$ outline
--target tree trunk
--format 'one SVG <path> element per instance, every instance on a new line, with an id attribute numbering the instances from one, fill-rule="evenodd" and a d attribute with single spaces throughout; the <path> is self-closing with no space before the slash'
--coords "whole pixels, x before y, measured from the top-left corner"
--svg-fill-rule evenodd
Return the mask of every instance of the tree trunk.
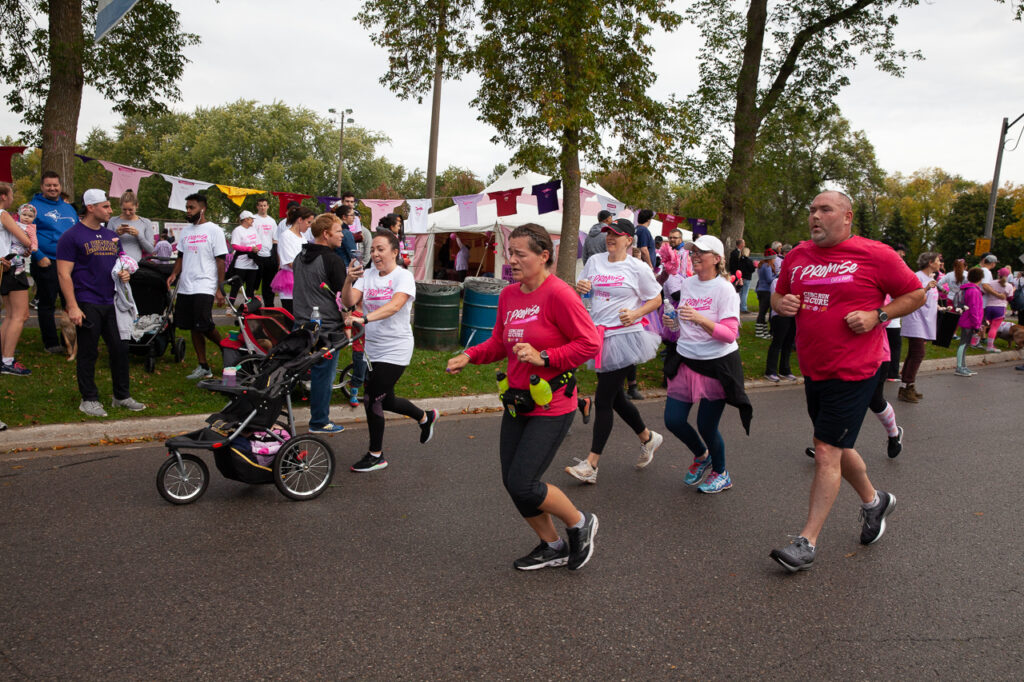
<path id="1" fill-rule="evenodd" d="M 432 105 L 426 182 L 427 186 L 427 197 L 433 199 L 435 195 L 437 163 L 437 151 L 439 135 L 439 119 L 441 99 L 441 91 L 443 76 L 443 61 L 441 47 L 445 29 L 444 23 L 446 14 L 444 3 L 443 2 L 439 12 L 436 42 L 434 80 L 432 98 Z"/>
<path id="2" fill-rule="evenodd" d="M 762 56 L 764 35 L 767 18 L 767 0 L 752 0 L 747 16 L 747 32 L 742 64 L 737 83 L 737 102 L 734 120 L 734 143 L 732 160 L 725 183 L 722 205 L 722 237 L 727 254 L 733 249 L 736 241 L 743 236 L 745 225 L 745 200 L 749 187 L 757 136 L 761 121 L 757 105 L 758 83 Z"/>
<path id="3" fill-rule="evenodd" d="M 49 0 L 49 49 L 50 79 L 42 125 L 42 148 L 41 171 L 53 170 L 60 174 L 63 189 L 69 196 L 74 197 L 74 156 L 84 83 L 83 60 L 83 39 L 82 0 Z"/>
<path id="4" fill-rule="evenodd" d="M 559 252 L 557 264 L 557 275 L 571 285 L 575 285 L 578 253 L 580 214 L 580 192 L 581 176 L 579 160 L 578 132 L 567 128 L 564 132 L 560 160 L 562 186 L 562 223 Z"/>

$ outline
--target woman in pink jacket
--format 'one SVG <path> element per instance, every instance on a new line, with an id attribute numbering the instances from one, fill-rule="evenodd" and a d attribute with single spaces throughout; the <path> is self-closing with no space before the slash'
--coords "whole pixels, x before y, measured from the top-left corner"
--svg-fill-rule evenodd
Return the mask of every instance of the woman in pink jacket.
<path id="1" fill-rule="evenodd" d="M 974 334 L 978 333 L 982 327 L 984 309 L 982 292 L 979 284 L 983 278 L 982 268 L 976 267 L 969 270 L 966 283 L 961 288 L 964 297 L 965 309 L 961 315 L 958 324 L 961 329 L 960 336 L 960 343 L 956 352 L 957 364 L 955 372 L 956 376 L 970 377 L 977 373 L 967 368 L 965 359 L 968 347 Z"/>

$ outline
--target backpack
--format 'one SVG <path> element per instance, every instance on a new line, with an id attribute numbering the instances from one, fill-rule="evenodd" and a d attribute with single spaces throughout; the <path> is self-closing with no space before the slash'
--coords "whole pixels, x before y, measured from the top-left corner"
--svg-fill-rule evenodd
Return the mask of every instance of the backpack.
<path id="1" fill-rule="evenodd" d="M 967 282 L 965 277 L 965 280 L 951 300 L 951 304 L 954 309 L 963 309 L 965 306 L 965 297 L 963 287 Z"/>

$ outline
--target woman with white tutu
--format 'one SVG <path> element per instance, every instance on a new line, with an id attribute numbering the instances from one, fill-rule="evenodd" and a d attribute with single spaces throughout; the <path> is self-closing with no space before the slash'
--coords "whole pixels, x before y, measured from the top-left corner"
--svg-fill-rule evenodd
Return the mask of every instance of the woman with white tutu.
<path id="1" fill-rule="evenodd" d="M 623 385 L 630 367 L 649 361 L 655 356 L 661 340 L 659 335 L 644 330 L 643 317 L 661 306 L 661 288 L 649 266 L 631 255 L 636 229 L 629 220 L 619 219 L 603 227 L 606 238 L 607 252 L 593 255 L 586 263 L 576 289 L 581 294 L 592 293 L 591 316 L 602 338 L 602 347 L 595 359 L 587 363 L 598 372 L 598 381 L 594 399 L 595 415 L 591 450 L 585 460 L 564 470 L 581 482 L 596 484 L 599 459 L 610 435 L 615 412 L 635 431 L 641 443 L 641 452 L 636 464 L 637 468 L 646 468 L 663 439 L 661 435 L 647 428 L 635 405 L 626 397 Z"/>

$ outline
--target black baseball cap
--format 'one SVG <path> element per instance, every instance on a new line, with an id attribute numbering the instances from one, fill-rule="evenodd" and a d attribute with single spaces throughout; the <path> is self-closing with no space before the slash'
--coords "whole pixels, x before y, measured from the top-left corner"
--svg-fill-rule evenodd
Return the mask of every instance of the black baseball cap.
<path id="1" fill-rule="evenodd" d="M 622 218 L 616 220 L 609 224 L 602 227 L 602 232 L 606 232 L 610 231 L 618 235 L 627 235 L 625 236 L 635 237 L 636 233 L 636 228 L 630 220 Z"/>
<path id="2" fill-rule="evenodd" d="M 602 210 L 598 213 L 597 218 L 598 222 L 602 222 L 608 218 L 615 216 L 613 213 L 607 210 Z"/>

